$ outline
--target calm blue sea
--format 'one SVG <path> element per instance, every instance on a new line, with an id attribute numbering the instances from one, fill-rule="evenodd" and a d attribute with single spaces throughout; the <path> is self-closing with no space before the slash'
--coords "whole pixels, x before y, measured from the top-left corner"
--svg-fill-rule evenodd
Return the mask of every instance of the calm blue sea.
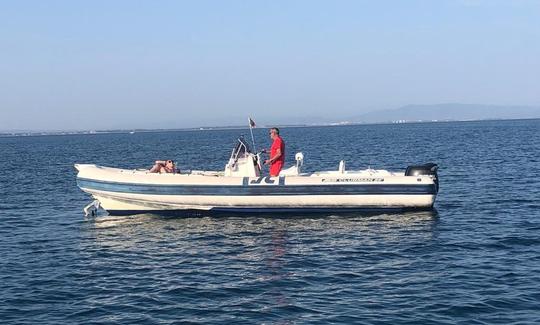
<path id="1" fill-rule="evenodd" d="M 175 158 L 183 169 L 222 169 L 239 134 L 250 135 L 247 130 L 204 131 L 0 138 L 0 323 L 56 324 L 97 323 L 117 324 L 224 323 L 304 324 L 349 323 L 372 324 L 540 324 L 540 120 L 500 121 L 293 128 L 281 129 L 287 145 L 287 162 L 292 163 L 295 151 L 304 151 L 306 170 L 337 169 L 340 159 L 346 159 L 348 169 L 379 168 L 402 170 L 408 165 L 433 161 L 440 165 L 441 188 L 434 212 L 368 215 L 229 216 L 194 218 L 168 218 L 150 215 L 85 218 L 81 209 L 91 199 L 76 187 L 73 163 L 92 163 L 129 168 L 150 167 L 155 159 Z M 270 146 L 266 129 L 254 130 L 259 145 Z"/>

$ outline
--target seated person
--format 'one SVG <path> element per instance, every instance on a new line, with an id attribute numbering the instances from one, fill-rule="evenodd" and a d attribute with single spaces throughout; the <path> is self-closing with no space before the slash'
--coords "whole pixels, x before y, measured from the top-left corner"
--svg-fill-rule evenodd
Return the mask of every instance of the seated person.
<path id="1" fill-rule="evenodd" d="M 151 173 L 177 173 L 178 171 L 176 170 L 175 163 L 173 160 L 169 160 L 163 161 L 157 160 L 156 162 L 155 160 L 155 165 L 148 171 Z"/>

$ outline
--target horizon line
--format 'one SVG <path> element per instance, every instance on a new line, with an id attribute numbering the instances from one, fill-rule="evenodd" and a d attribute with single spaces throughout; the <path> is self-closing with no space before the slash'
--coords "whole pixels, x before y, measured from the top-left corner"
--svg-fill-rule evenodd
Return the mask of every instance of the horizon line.
<path id="1" fill-rule="evenodd" d="M 242 126 L 236 125 L 234 126 L 205 126 L 178 128 L 159 128 L 147 129 L 143 128 L 125 129 L 80 130 L 28 130 L 6 131 L 0 131 L 0 137 L 19 137 L 77 135 L 111 134 L 136 133 L 180 132 L 197 131 L 211 131 L 234 130 L 249 129 L 249 126 Z M 410 120 L 412 121 L 403 120 L 380 122 L 351 122 L 329 123 L 293 124 L 278 126 L 281 128 L 307 127 L 332 127 L 382 125 L 407 124 L 449 123 L 493 121 L 505 121 L 528 120 L 540 120 L 540 116 L 533 118 L 495 118 L 444 120 Z M 264 125 L 260 127 L 255 127 L 261 129 L 273 127 Z"/>

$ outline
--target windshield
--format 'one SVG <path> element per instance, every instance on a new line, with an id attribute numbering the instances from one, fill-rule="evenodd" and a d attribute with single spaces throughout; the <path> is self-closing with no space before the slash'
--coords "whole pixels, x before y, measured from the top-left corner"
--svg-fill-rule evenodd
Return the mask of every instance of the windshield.
<path id="1" fill-rule="evenodd" d="M 243 137 L 239 137 L 236 145 L 231 154 L 231 158 L 235 160 L 235 162 L 238 158 L 242 157 L 245 157 L 247 153 L 251 153 L 251 150 L 248 143 L 247 143 Z"/>

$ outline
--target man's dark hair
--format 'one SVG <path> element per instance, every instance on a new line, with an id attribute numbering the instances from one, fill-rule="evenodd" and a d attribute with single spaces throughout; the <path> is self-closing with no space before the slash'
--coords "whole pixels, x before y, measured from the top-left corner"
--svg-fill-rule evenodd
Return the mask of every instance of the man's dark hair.
<path id="1" fill-rule="evenodd" d="M 276 127 L 272 127 L 271 130 L 275 130 L 276 134 L 280 135 L 279 134 L 279 129 Z"/>

